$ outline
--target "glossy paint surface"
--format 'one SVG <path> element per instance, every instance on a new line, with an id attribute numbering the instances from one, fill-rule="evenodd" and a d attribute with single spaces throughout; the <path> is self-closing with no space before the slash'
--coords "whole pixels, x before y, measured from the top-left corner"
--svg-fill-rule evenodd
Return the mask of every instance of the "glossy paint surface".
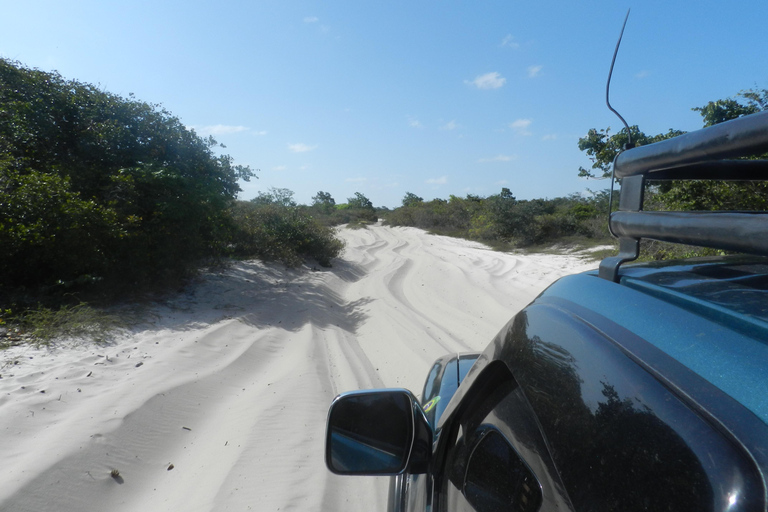
<path id="1" fill-rule="evenodd" d="M 659 272 L 643 267 L 627 267 L 627 275 L 621 279 L 623 284 L 607 282 L 590 273 L 566 277 L 555 283 L 539 298 L 539 302 L 555 298 L 571 301 L 619 325 L 657 347 L 743 404 L 764 421 L 768 423 L 768 373 L 765 368 L 768 357 L 768 346 L 757 327 L 762 321 L 753 317 L 746 319 L 738 313 L 719 313 L 709 304 L 703 305 L 701 295 L 693 296 L 671 292 L 669 283 L 664 287 L 653 284 L 652 277 L 659 276 Z M 678 291 L 683 288 L 684 280 L 676 285 Z"/>
<path id="2" fill-rule="evenodd" d="M 497 341 L 494 358 L 505 361 L 523 390 L 538 420 L 571 500 L 577 510 L 751 510 L 764 507 L 762 478 L 751 457 L 713 426 L 711 419 L 701 415 L 630 358 L 616 345 L 579 319 L 556 307 L 534 304 L 520 314 Z"/>

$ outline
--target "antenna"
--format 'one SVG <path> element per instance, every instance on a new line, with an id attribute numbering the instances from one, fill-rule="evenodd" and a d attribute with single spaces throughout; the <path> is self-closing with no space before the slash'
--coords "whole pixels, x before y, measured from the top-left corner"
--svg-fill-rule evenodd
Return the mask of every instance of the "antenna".
<path id="1" fill-rule="evenodd" d="M 606 102 L 607 106 L 622 122 L 627 130 L 628 137 L 628 141 L 626 149 L 633 147 L 631 139 L 631 132 L 628 124 L 622 116 L 611 106 L 609 97 L 610 85 L 613 71 L 616 59 L 626 25 L 631 9 L 628 9 L 616 46 L 613 56 L 608 76 L 606 87 Z"/>
<path id="2" fill-rule="evenodd" d="M 631 131 L 628 124 L 622 116 L 611 106 L 609 97 L 610 85 L 613 71 L 616 59 L 626 25 L 631 9 L 628 9 L 622 27 L 613 56 L 608 76 L 606 87 L 606 105 L 623 123 L 627 131 L 628 141 L 623 150 L 634 148 L 631 137 Z M 609 197 L 608 226 L 609 232 L 614 238 L 618 238 L 613 231 L 611 225 L 611 218 L 615 177 L 615 160 L 612 166 L 610 194 Z"/>

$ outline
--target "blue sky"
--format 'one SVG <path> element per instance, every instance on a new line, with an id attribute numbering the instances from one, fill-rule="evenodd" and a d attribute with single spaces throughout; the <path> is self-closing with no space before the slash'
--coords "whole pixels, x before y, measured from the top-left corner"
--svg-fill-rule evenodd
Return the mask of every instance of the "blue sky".
<path id="1" fill-rule="evenodd" d="M 339 204 L 359 190 L 377 206 L 397 207 L 407 191 L 429 199 L 470 193 L 487 196 L 507 187 L 520 199 L 561 196 L 608 186 L 605 182 L 578 179 L 578 167 L 591 165 L 576 143 L 591 127 L 621 127 L 604 105 L 605 79 L 626 9 L 633 8 L 615 69 L 611 95 L 612 104 L 632 124 L 651 135 L 673 128 L 691 130 L 701 127 L 700 116 L 689 109 L 752 87 L 768 88 L 768 1 L 720 1 L 497 1 L 475 2 L 437 1 L 225 1 L 4 1 L 0 21 L 0 56 L 98 86 L 107 91 L 161 104 L 202 135 L 213 134 L 237 163 L 260 169 L 259 178 L 243 185 L 243 200 L 271 187 L 290 188 L 299 202 L 307 204 L 318 190 L 330 192 Z"/>

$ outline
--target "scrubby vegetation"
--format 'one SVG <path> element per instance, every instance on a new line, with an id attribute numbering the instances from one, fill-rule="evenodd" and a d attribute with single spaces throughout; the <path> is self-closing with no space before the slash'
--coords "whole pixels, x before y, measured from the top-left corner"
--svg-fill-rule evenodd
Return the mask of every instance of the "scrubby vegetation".
<path id="1" fill-rule="evenodd" d="M 341 243 L 329 229 L 300 208 L 238 203 L 239 182 L 255 176 L 250 167 L 235 165 L 231 157 L 214 153 L 218 143 L 212 138 L 202 138 L 161 106 L 115 95 L 88 84 L 62 78 L 59 74 L 29 69 L 16 62 L 0 59 L 0 248 L 0 307 L 5 319 L 24 319 L 29 304 L 77 305 L 82 295 L 119 296 L 127 290 L 176 285 L 206 260 L 228 257 L 264 257 L 295 265 L 303 257 L 313 257 L 323 266 L 340 253 Z"/>
<path id="2" fill-rule="evenodd" d="M 330 193 L 320 191 L 313 198 L 313 203 L 308 207 L 304 207 L 306 212 L 311 215 L 323 224 L 331 226 L 343 224 L 347 224 L 351 227 L 357 227 L 376 222 L 378 219 L 378 214 L 371 201 L 363 194 L 356 191 L 354 196 L 347 199 L 347 203 L 336 204 Z"/>
<path id="3" fill-rule="evenodd" d="M 263 194 L 251 201 L 237 201 L 230 210 L 235 227 L 233 231 L 231 251 L 234 256 L 243 257 L 259 257 L 265 260 L 278 260 L 290 265 L 297 265 L 305 258 L 314 258 L 321 266 L 330 266 L 332 258 L 337 257 L 343 248 L 342 242 L 336 237 L 333 229 L 314 218 L 306 208 L 297 206 L 292 200 L 293 192 L 286 189 L 273 190 L 271 194 L 274 201 L 268 201 L 270 194 Z M 280 193 L 288 193 L 289 202 L 279 201 Z"/>
<path id="4" fill-rule="evenodd" d="M 239 189 L 238 179 L 249 179 L 254 173 L 247 167 L 233 165 L 231 157 L 214 155 L 215 140 L 201 138 L 160 106 L 110 94 L 87 84 L 66 80 L 57 74 L 28 69 L 6 60 L 0 60 L 0 192 L 4 200 L 0 204 L 0 283 L 7 287 L 71 287 L 100 281 L 137 283 L 177 278 L 192 269 L 201 258 L 221 254 L 230 224 L 227 212 Z"/>
<path id="5" fill-rule="evenodd" d="M 490 196 L 485 198 L 470 194 L 463 198 L 451 195 L 448 200 L 438 199 L 426 201 L 410 192 L 403 197 L 402 206 L 385 215 L 386 222 L 391 225 L 419 227 L 436 233 L 482 241 L 497 246 L 526 247 L 564 241 L 564 239 L 596 242 L 609 239 L 607 228 L 608 191 L 597 192 L 585 197 L 577 194 L 564 198 L 525 200 L 517 200 L 508 188 L 503 188 L 500 194 Z"/>
<path id="6" fill-rule="evenodd" d="M 57 338 L 63 337 L 100 343 L 107 340 L 112 332 L 125 324 L 125 317 L 119 317 L 85 303 L 71 304 L 62 304 L 55 307 L 49 307 L 41 305 L 27 309 L 14 317 L 11 326 L 5 326 L 4 336 L 0 336 L 0 349 L 24 342 L 30 341 L 37 345 L 45 345 Z M 4 322 L 0 322 L 1 329 Z"/>

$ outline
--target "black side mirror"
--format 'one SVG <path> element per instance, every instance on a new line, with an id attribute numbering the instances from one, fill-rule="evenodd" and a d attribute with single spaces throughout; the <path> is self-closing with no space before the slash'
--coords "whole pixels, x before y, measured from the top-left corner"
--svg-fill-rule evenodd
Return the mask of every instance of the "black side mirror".
<path id="1" fill-rule="evenodd" d="M 389 390 L 357 391 L 343 394 L 336 397 L 330 406 L 326 438 L 326 466 L 334 473 L 344 475 L 396 475 L 407 471 L 411 473 L 426 473 L 432 443 L 431 431 L 418 401 L 409 390 L 401 389 Z"/>

